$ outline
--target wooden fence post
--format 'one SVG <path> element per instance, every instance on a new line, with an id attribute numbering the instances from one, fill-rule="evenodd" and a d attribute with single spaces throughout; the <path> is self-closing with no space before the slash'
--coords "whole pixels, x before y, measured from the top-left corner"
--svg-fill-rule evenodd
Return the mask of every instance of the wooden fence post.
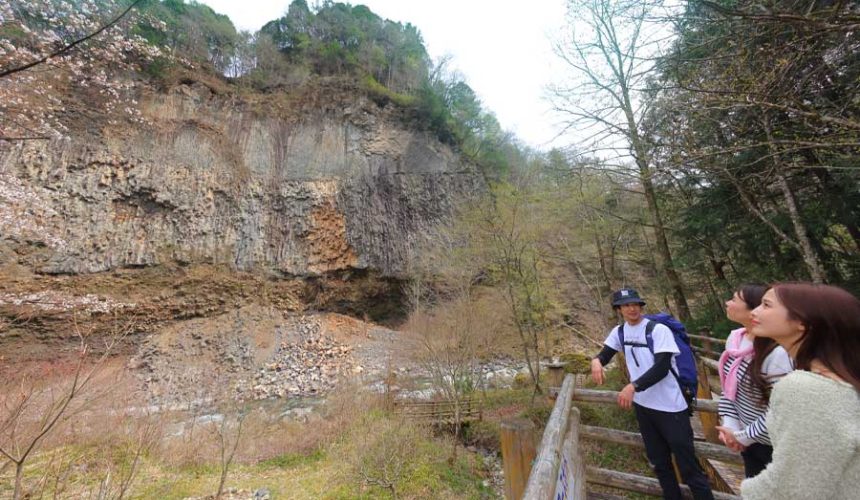
<path id="1" fill-rule="evenodd" d="M 587 499 L 586 486 L 585 460 L 584 451 L 580 445 L 581 440 L 580 431 L 580 412 L 578 408 L 572 406 L 571 408 L 568 433 L 566 437 L 566 448 L 569 450 L 572 463 L 571 469 L 573 473 L 573 491 L 571 491 L 569 497 L 573 500 L 583 500 Z"/>
<path id="2" fill-rule="evenodd" d="M 698 413 L 703 429 L 703 433 L 707 441 L 713 443 L 721 443 L 719 439 L 719 434 L 716 428 L 719 424 L 719 414 L 700 411 Z M 698 399 L 712 399 L 712 392 L 710 386 L 710 381 L 708 375 L 708 370 L 703 361 L 699 360 L 697 364 L 698 377 L 699 381 L 697 396 Z"/>
<path id="3" fill-rule="evenodd" d="M 561 388 L 565 375 L 565 371 L 566 363 L 552 363 L 547 365 L 548 371 L 548 386 L 550 399 L 554 400 Z"/>
<path id="4" fill-rule="evenodd" d="M 583 500 L 575 495 L 582 489 L 577 488 L 573 459 L 579 440 L 579 412 L 572 405 L 575 389 L 573 375 L 567 375 L 563 383 L 552 412 L 544 430 L 537 456 L 524 492 L 524 500 L 548 500 L 552 499 Z"/>
<path id="5" fill-rule="evenodd" d="M 703 342 L 703 348 L 708 351 L 712 353 L 716 351 L 713 350 L 713 344 L 711 340 L 710 341 L 711 334 L 710 330 L 706 328 L 702 328 L 699 333 L 700 335 L 707 338 Z"/>
<path id="6" fill-rule="evenodd" d="M 529 420 L 523 419 L 509 419 L 501 422 L 501 447 L 505 481 L 505 500 L 520 500 L 524 492 L 536 454 L 535 441 L 535 424 Z"/>

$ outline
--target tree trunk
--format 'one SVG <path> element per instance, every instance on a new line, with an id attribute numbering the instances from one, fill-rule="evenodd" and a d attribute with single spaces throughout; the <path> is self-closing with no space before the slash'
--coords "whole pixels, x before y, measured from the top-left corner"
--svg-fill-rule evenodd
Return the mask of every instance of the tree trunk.
<path id="1" fill-rule="evenodd" d="M 598 286 L 598 297 L 597 307 L 604 325 L 604 330 L 608 326 L 606 319 L 610 318 L 614 321 L 614 313 L 611 308 L 607 311 L 605 304 L 609 303 L 606 299 L 611 296 L 614 286 L 611 276 L 607 268 L 606 259 L 600 239 L 600 235 L 595 235 L 595 242 L 597 248 L 600 272 L 604 282 L 604 287 Z M 602 287 L 604 293 L 599 292 Z"/>
<path id="2" fill-rule="evenodd" d="M 22 459 L 22 461 L 16 463 L 15 485 L 14 490 L 13 496 L 13 500 L 20 500 L 22 495 L 22 487 L 24 463 Z"/>
<path id="3" fill-rule="evenodd" d="M 643 162 L 636 160 L 640 165 L 640 172 L 648 206 L 654 226 L 655 243 L 657 248 L 661 266 L 670 286 L 680 321 L 689 321 L 691 316 L 680 278 L 675 269 L 668 243 L 665 229 L 659 209 L 655 190 L 651 181 L 650 168 Z"/>
<path id="4" fill-rule="evenodd" d="M 606 261 L 606 257 L 603 248 L 599 235 L 595 235 L 594 239 L 596 246 L 598 255 L 599 269 L 605 285 L 604 292 L 607 296 L 611 294 L 614 288 L 613 282 L 608 272 Z"/>
<path id="5" fill-rule="evenodd" d="M 635 160 L 637 164 L 646 199 L 648 209 L 652 219 L 655 242 L 660 259 L 661 266 L 672 292 L 679 319 L 683 321 L 689 321 L 691 317 L 681 281 L 676 271 L 669 246 L 665 228 L 660 212 L 656 193 L 652 181 L 652 173 L 648 161 L 648 154 L 643 140 L 638 133 L 638 127 L 632 112 L 633 108 L 628 95 L 628 90 L 625 85 L 623 92 L 625 107 L 624 111 L 627 118 L 629 137 Z"/>
<path id="6" fill-rule="evenodd" d="M 825 272 L 808 236 L 808 232 L 802 220 L 798 209 L 796 200 L 784 175 L 780 173 L 777 176 L 777 182 L 783 194 L 789 214 L 790 219 L 794 228 L 799 244 L 804 262 L 810 274 L 812 281 L 816 283 L 826 283 L 826 277 Z"/>
<path id="7" fill-rule="evenodd" d="M 779 154 L 773 143 L 770 123 L 766 114 L 762 120 L 767 139 L 778 186 L 782 192 L 797 240 L 797 246 L 813 282 L 818 283 L 825 283 L 826 275 L 819 258 L 809 239 L 808 232 L 801 218 L 794 195 L 783 172 Z"/>
<path id="8" fill-rule="evenodd" d="M 227 477 L 227 473 L 228 471 L 225 465 L 222 469 L 221 473 L 217 492 L 215 496 L 216 500 L 222 499 L 222 496 Z"/>
<path id="9" fill-rule="evenodd" d="M 747 190 L 742 186 L 740 182 L 727 168 L 723 167 L 721 170 L 725 176 L 735 188 L 743 205 L 766 226 L 771 229 L 776 236 L 785 243 L 799 251 L 801 251 L 800 245 L 790 237 L 770 220 L 762 211 Z"/>
<path id="10" fill-rule="evenodd" d="M 723 310 L 723 303 L 718 292 L 715 287 L 713 281 L 709 275 L 706 267 L 702 272 L 709 290 L 711 297 L 713 301 L 713 306 L 717 309 Z"/>
<path id="11" fill-rule="evenodd" d="M 656 278 L 660 275 L 658 264 L 655 257 L 655 253 L 648 238 L 647 229 L 642 225 L 642 235 L 646 248 L 646 252 L 651 271 Z M 672 308 L 668 297 L 665 292 L 666 292 L 665 286 L 661 284 L 660 289 L 660 295 L 663 305 L 663 310 L 670 313 L 675 314 L 675 312 Z"/>
<path id="12" fill-rule="evenodd" d="M 731 292 L 732 288 L 725 274 L 724 269 L 726 262 L 718 259 L 714 250 L 710 245 L 705 245 L 705 251 L 717 282 L 721 290 L 726 293 Z"/>

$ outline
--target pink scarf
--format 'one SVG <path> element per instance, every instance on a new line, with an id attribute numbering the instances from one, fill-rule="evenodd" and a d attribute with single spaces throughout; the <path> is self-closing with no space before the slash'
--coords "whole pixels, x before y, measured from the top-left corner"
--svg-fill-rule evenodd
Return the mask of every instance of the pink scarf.
<path id="1" fill-rule="evenodd" d="M 728 399 L 734 401 L 736 398 L 738 381 L 737 378 L 737 371 L 741 363 L 744 359 L 751 360 L 753 356 L 754 348 L 752 344 L 742 349 L 740 348 L 745 332 L 745 328 L 741 328 L 732 331 L 726 343 L 726 348 L 719 358 L 719 374 L 724 396 Z M 733 360 L 729 368 L 728 373 L 725 373 L 724 367 L 729 356 L 733 356 Z"/>

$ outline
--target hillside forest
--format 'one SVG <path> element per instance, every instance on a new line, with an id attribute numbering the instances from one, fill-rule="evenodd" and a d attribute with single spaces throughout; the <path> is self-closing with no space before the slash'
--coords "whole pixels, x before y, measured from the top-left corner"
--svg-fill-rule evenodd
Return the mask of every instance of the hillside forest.
<path id="1" fill-rule="evenodd" d="M 188 81 L 205 82 L 235 102 L 281 102 L 293 107 L 309 88 L 333 85 L 399 111 L 413 128 L 429 133 L 479 171 L 487 189 L 479 198 L 467 200 L 423 242 L 410 248 L 410 266 L 397 280 L 406 309 L 397 326 L 419 335 L 423 362 L 441 392 L 454 399 L 475 392 L 478 363 L 494 356 L 496 334 L 509 339 L 510 355 L 527 366 L 520 396 L 533 416 L 548 409 L 533 410 L 544 388 L 540 360 L 576 351 L 589 356 L 616 319 L 608 301 L 612 290 L 633 286 L 647 298 L 649 311 L 666 310 L 683 320 L 691 332 L 706 330 L 718 338 L 730 333 L 723 305 L 737 286 L 747 282 L 806 281 L 834 284 L 860 294 L 860 2 L 837 0 L 568 0 L 568 27 L 555 39 L 557 56 L 565 68 L 548 92 L 569 145 L 545 151 L 532 149 L 503 127 L 448 59 L 431 60 L 417 25 L 381 18 L 365 6 L 331 1 L 292 0 L 283 14 L 254 33 L 236 30 L 229 18 L 194 0 L 0 0 L 0 150 L 10 150 L 35 141 L 58 140 L 102 124 L 147 126 L 137 102 L 141 89 L 169 89 Z M 354 436 L 384 434 L 392 423 L 348 397 L 345 390 L 315 442 L 291 422 L 278 430 L 303 445 L 297 449 L 281 443 L 244 453 L 238 443 L 244 421 L 249 436 L 265 427 L 248 411 L 229 428 L 229 417 L 213 433 L 209 465 L 189 465 L 221 497 L 235 451 L 258 469 L 239 468 L 242 478 L 284 467 L 310 477 L 322 470 L 312 489 L 334 476 L 333 490 L 306 494 L 326 498 L 427 497 L 482 498 L 493 495 L 475 474 L 482 459 L 449 457 L 428 430 L 408 425 L 394 427 L 388 442 L 356 442 Z M 28 449 L 3 449 L 0 478 L 15 478 L 15 498 L 21 498 L 20 482 L 52 491 L 48 481 L 77 474 L 58 456 L 38 455 L 43 435 L 67 418 L 60 411 Z M 155 470 L 140 471 L 151 426 L 137 427 L 133 439 L 101 461 L 119 464 L 100 484 L 106 498 L 122 498 L 132 492 L 131 479 Z M 464 441 L 481 446 L 492 440 L 473 428 Z M 199 492 L 193 487 L 174 478 L 175 491 Z M 9 437 L 8 418 L 0 431 Z M 353 439 L 338 433 L 348 427 Z"/>

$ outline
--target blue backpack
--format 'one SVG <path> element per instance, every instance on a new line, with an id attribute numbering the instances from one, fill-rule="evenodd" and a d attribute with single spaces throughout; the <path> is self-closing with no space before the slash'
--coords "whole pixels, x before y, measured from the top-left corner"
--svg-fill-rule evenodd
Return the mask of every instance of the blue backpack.
<path id="1" fill-rule="evenodd" d="M 670 368 L 672 374 L 678 382 L 691 414 L 695 406 L 698 383 L 696 362 L 685 327 L 678 319 L 667 313 L 646 314 L 644 317 L 648 322 L 645 329 L 646 344 L 631 342 L 625 342 L 623 329 L 624 323 L 622 322 L 618 329 L 618 336 L 621 344 L 636 347 L 647 347 L 654 354 L 653 340 L 652 333 L 657 323 L 661 324 L 669 328 L 673 335 L 676 344 L 680 352 L 675 358 L 678 370 Z"/>

